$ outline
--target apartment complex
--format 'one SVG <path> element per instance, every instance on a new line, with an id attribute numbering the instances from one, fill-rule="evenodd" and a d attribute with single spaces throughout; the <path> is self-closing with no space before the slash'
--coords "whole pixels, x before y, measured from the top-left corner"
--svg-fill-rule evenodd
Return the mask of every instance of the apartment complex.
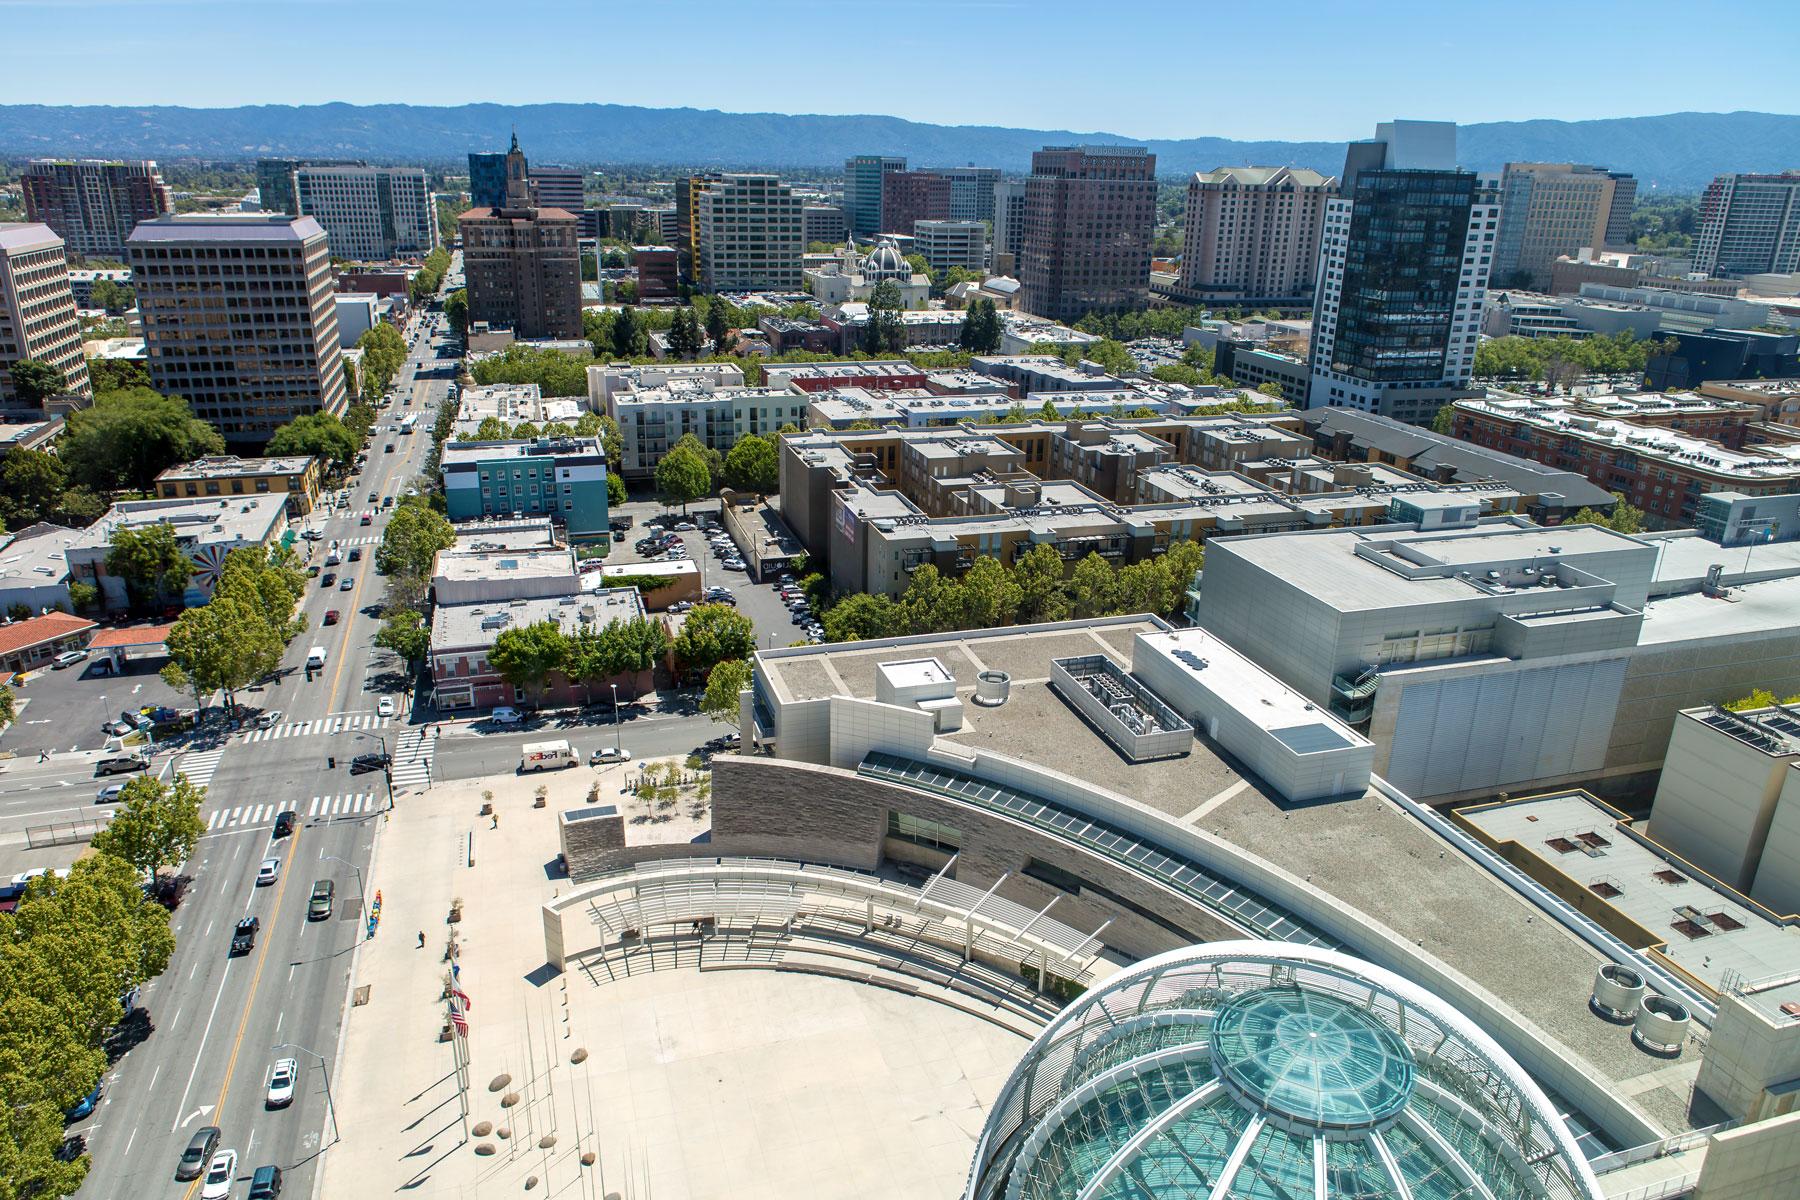
<path id="1" fill-rule="evenodd" d="M 39 411 L 35 404 L 26 404 L 18 395 L 10 372 L 13 365 L 25 358 L 47 363 L 63 373 L 63 395 L 52 399 L 48 408 L 63 409 L 84 406 L 93 398 L 75 301 L 70 286 L 63 240 L 43 223 L 0 223 L 0 412 L 9 417 L 28 416 Z"/>
<path id="2" fill-rule="evenodd" d="M 916 252 L 925 258 L 934 272 L 941 272 L 956 268 L 979 272 L 987 266 L 987 226 L 979 220 L 920 220 L 913 225 Z"/>
<path id="3" fill-rule="evenodd" d="M 1742 427 L 1755 410 L 1690 394 L 1595 397 L 1578 403 L 1545 397 L 1493 393 L 1483 398 L 1456 401 L 1452 434 L 1467 442 L 1580 474 L 1607 491 L 1622 493 L 1656 529 L 1693 526 L 1703 493 L 1719 491 L 1766 497 L 1800 490 L 1800 440 L 1785 440 L 1764 445 L 1730 446 L 1708 434 L 1743 440 Z"/>
<path id="4" fill-rule="evenodd" d="M 156 495 L 161 499 L 285 495 L 289 517 L 300 517 L 311 513 L 319 500 L 323 473 L 323 459 L 308 455 L 244 458 L 226 455 L 208 456 L 169 468 L 155 478 Z"/>
<path id="5" fill-rule="evenodd" d="M 435 203 L 426 172 L 419 168 L 301 165 L 292 174 L 299 215 L 312 216 L 326 232 L 333 257 L 366 261 L 383 261 L 397 257 L 426 255 L 438 245 Z"/>
<path id="6" fill-rule="evenodd" d="M 797 290 L 802 284 L 802 256 L 805 246 L 802 230 L 802 199 L 774 175 L 729 173 L 699 189 L 695 197 L 696 278 L 707 291 Z"/>
<path id="7" fill-rule="evenodd" d="M 969 165 L 960 167 L 946 167 L 930 168 L 931 173 L 942 176 L 951 182 L 949 219 L 957 221 L 983 221 L 991 223 L 995 220 L 995 188 L 1001 178 L 999 169 Z"/>
<path id="8" fill-rule="evenodd" d="M 1397 121 L 1380 124 L 1376 139 L 1350 144 L 1340 195 L 1328 203 L 1314 310 L 1309 407 L 1352 407 L 1426 424 L 1445 401 L 1467 396 L 1497 234 L 1499 204 L 1473 173 L 1456 169 L 1456 126 L 1446 122 Z"/>
<path id="9" fill-rule="evenodd" d="M 996 183 L 993 190 L 993 246 L 995 271 L 1005 274 L 1015 274 L 1024 241 L 1027 186 L 1025 180 L 1003 180 Z"/>
<path id="10" fill-rule="evenodd" d="M 1791 541 L 1764 546 L 1752 560 L 1688 531 L 1627 537 L 1597 524 L 1544 528 L 1515 515 L 1484 519 L 1468 506 L 1426 496 L 1396 504 L 1393 524 L 1373 529 L 1328 529 L 1220 539 L 1208 544 L 1194 620 L 1376 743 L 1375 771 L 1408 795 L 1434 801 L 1490 798 L 1497 790 L 1565 786 L 1639 787 L 1660 766 L 1677 711 L 1763 686 L 1785 696 L 1800 690 L 1800 546 Z"/>
<path id="11" fill-rule="evenodd" d="M 883 178 L 887 173 L 906 171 L 906 160 L 902 157 L 871 155 L 858 155 L 847 159 L 845 165 L 844 206 L 849 222 L 851 235 L 858 237 L 871 237 L 890 230 L 883 217 Z"/>
<path id="12" fill-rule="evenodd" d="M 598 439 L 568 436 L 491 442 L 452 440 L 443 446 L 440 465 L 449 519 L 459 521 L 510 515 L 544 516 L 565 530 L 569 543 L 609 541 L 607 461 Z"/>
<path id="13" fill-rule="evenodd" d="M 916 222 L 924 220 L 946 220 L 950 218 L 952 185 L 948 178 L 932 172 L 900 170 L 882 172 L 881 232 L 911 235 Z"/>
<path id="14" fill-rule="evenodd" d="M 613 418 L 620 427 L 622 446 L 620 461 L 613 466 L 627 479 L 650 479 L 662 458 L 683 436 L 692 435 L 707 447 L 725 454 L 744 434 L 771 435 L 786 425 L 804 426 L 808 397 L 800 389 L 771 381 L 768 387 L 746 388 L 741 370 L 733 364 L 675 364 L 634 366 L 622 363 L 588 368 L 589 405 Z"/>
<path id="15" fill-rule="evenodd" d="M 1300 306 L 1309 305 L 1315 282 L 1326 203 L 1336 192 L 1337 180 L 1302 167 L 1224 167 L 1194 175 L 1188 186 L 1181 278 L 1182 294 L 1198 302 L 1221 301 L 1253 305 L 1268 304 Z"/>
<path id="16" fill-rule="evenodd" d="M 535 205 L 539 207 L 561 209 L 572 214 L 580 214 L 585 206 L 584 182 L 586 174 L 578 168 L 552 165 L 540 165 L 526 169 Z"/>
<path id="17" fill-rule="evenodd" d="M 173 202 L 154 161 L 39 160 L 28 163 L 19 176 L 28 221 L 46 224 L 64 241 L 67 252 L 86 257 L 122 258 L 127 237 L 138 223 L 173 211 Z"/>
<path id="18" fill-rule="evenodd" d="M 1501 178 L 1501 218 L 1490 277 L 1501 286 L 1522 286 L 1541 290 L 1549 286 L 1557 258 L 1586 249 L 1599 251 L 1609 244 L 1624 244 L 1629 240 L 1630 214 L 1637 190 L 1635 176 L 1582 164 L 1552 163 L 1506 163 Z"/>
<path id="19" fill-rule="evenodd" d="M 515 138 L 505 160 L 506 196 L 502 207 L 474 207 L 459 217 L 470 324 L 484 323 L 491 328 L 510 328 L 519 339 L 574 339 L 582 336 L 580 267 L 576 216 L 562 209 L 538 207 L 532 204 L 525 157 Z"/>
<path id="20" fill-rule="evenodd" d="M 1787 171 L 1778 175 L 1741 173 L 1718 176 L 1706 189 L 1701 200 L 1700 224 L 1694 247 L 1694 269 L 1707 274 L 1736 276 L 1766 273 L 1789 273 L 1800 270 L 1800 171 Z"/>
<path id="21" fill-rule="evenodd" d="M 260 215 L 168 216 L 140 224 L 126 243 L 143 323 L 148 368 L 157 390 L 185 397 L 196 416 L 212 425 L 228 441 L 261 443 L 293 417 L 321 411 L 341 416 L 347 404 L 327 235 L 314 218 Z"/>
<path id="22" fill-rule="evenodd" d="M 258 203 L 260 210 L 266 213 L 284 213 L 290 216 L 301 215 L 294 177 L 295 172 L 303 167 L 367 167 L 367 162 L 358 159 L 322 158 L 261 158 L 256 161 L 256 172 L 258 183 Z"/>
<path id="23" fill-rule="evenodd" d="M 1022 251 L 1019 264 L 1023 310 L 1053 320 L 1074 320 L 1091 311 L 1126 311 L 1144 307 L 1148 301 L 1150 251 L 1155 215 L 1155 156 L 1142 147 L 1122 146 L 1049 147 L 1034 153 L 1027 188 Z"/>
<path id="24" fill-rule="evenodd" d="M 781 439 L 781 514 L 814 560 L 825 564 L 835 591 L 901 594 L 917 567 L 930 563 L 947 576 L 959 575 L 984 556 L 1009 565 L 1038 545 L 1050 544 L 1070 566 L 1094 552 L 1118 565 L 1154 558 L 1176 541 L 1255 531 L 1376 524 L 1387 521 L 1401 500 L 1453 501 L 1480 515 L 1511 510 L 1518 494 L 1501 484 L 1435 485 L 1390 468 L 1333 464 L 1309 457 L 1295 417 L 1229 415 L 1021 422 L 1010 424 L 809 433 Z"/>

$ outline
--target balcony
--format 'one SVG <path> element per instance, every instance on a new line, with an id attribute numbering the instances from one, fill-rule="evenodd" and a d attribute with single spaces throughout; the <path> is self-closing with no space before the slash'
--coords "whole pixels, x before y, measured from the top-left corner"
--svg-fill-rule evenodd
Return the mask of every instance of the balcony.
<path id="1" fill-rule="evenodd" d="M 1380 678 L 1376 668 L 1370 667 L 1355 675 L 1339 674 L 1332 679 L 1330 710 L 1333 715 L 1351 725 L 1364 724 L 1371 718 Z"/>

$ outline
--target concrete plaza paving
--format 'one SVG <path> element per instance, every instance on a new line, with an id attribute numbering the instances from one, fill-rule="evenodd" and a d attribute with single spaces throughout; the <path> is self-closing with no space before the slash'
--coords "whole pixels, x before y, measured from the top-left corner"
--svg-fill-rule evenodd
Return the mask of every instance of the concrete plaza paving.
<path id="1" fill-rule="evenodd" d="M 960 1190 L 984 1113 L 1027 1044 L 1016 1033 L 927 1000 L 823 976 L 755 970 L 700 972 L 690 965 L 597 983 L 581 970 L 553 976 L 545 966 L 539 906 L 570 883 L 555 873 L 557 812 L 583 805 L 596 772 L 583 768 L 544 776 L 463 781 L 404 799 L 380 834 L 368 888 L 382 891 L 382 928 L 361 947 L 351 983 L 369 988 L 367 1003 L 350 1008 L 344 1050 L 331 1079 L 343 1138 L 325 1149 L 321 1196 L 390 1194 L 464 1198 L 519 1194 L 648 1200 L 781 1197 L 952 1197 Z M 466 1127 L 453 1076 L 450 1043 L 440 1041 L 446 938 L 456 931 L 461 985 L 471 998 Z M 600 774 L 604 800 L 617 801 L 621 767 Z M 493 792 L 500 825 L 478 815 L 485 789 Z M 545 809 L 530 807 L 539 782 L 550 790 Z M 453 927 L 444 918 L 459 896 L 464 918 Z M 483 1121 L 508 1131 L 475 1135 Z M 493 1092 L 488 1084 L 504 1073 L 512 1081 Z"/>

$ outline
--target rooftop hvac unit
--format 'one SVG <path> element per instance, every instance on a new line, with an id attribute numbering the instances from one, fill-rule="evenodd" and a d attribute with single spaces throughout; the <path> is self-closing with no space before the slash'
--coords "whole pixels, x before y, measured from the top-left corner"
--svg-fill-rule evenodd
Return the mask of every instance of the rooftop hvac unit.
<path id="1" fill-rule="evenodd" d="M 985 707 L 997 707 L 1006 702 L 1010 692 L 1010 675 L 1004 671 L 990 669 L 979 672 L 976 677 L 975 693 L 973 698 L 976 704 Z"/>
<path id="2" fill-rule="evenodd" d="M 1645 992 L 1645 985 L 1640 973 L 1622 964 L 1609 963 L 1601 966 L 1597 971 L 1590 1003 L 1595 1013 L 1608 1020 L 1621 1024 L 1632 1022 Z"/>
<path id="3" fill-rule="evenodd" d="M 1632 1038 L 1640 1047 L 1652 1053 L 1671 1057 L 1678 1055 L 1687 1033 L 1691 1018 L 1686 1007 L 1669 998 L 1647 993 L 1640 1000 L 1633 1025 Z"/>

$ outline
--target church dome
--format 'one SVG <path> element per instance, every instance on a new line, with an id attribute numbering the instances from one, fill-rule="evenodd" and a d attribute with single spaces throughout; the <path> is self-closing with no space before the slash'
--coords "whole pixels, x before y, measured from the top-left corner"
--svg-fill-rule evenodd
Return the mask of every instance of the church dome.
<path id="1" fill-rule="evenodd" d="M 883 241 L 863 260 L 862 273 L 866 279 L 872 282 L 887 280 L 908 281 L 912 275 L 911 268 L 896 246 L 890 241 Z"/>

